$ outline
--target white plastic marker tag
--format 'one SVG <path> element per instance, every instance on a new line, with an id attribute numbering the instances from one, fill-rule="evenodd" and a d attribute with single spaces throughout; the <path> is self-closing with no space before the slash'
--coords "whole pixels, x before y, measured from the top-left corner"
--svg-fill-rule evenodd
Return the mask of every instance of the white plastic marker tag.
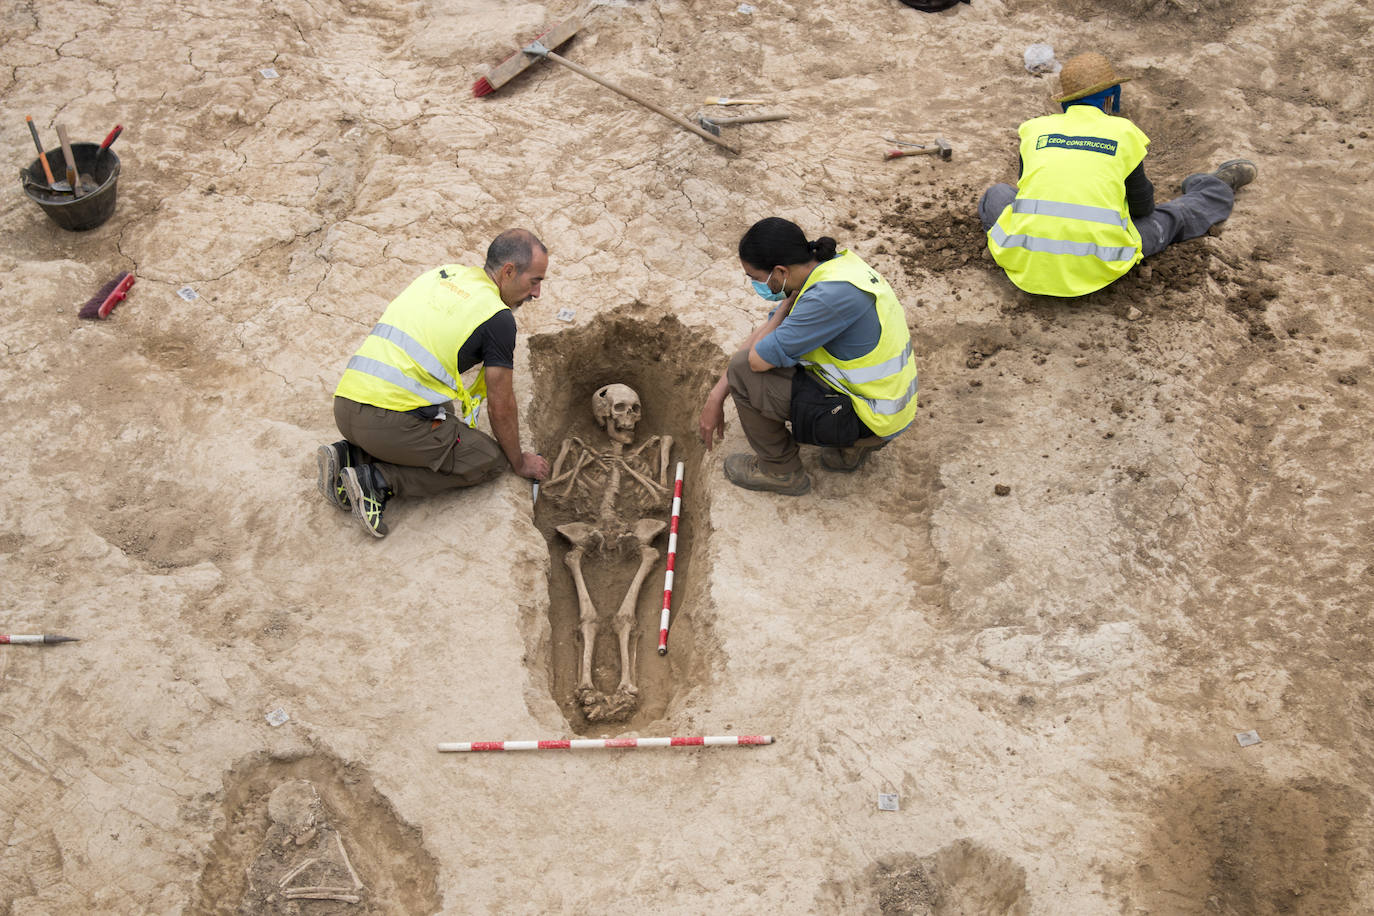
<path id="1" fill-rule="evenodd" d="M 568 308 L 563 308 L 558 311 L 555 316 L 558 320 L 570 322 L 574 319 L 575 311 Z"/>
<path id="2" fill-rule="evenodd" d="M 1256 730 L 1252 730 L 1244 732 L 1238 733 L 1234 736 L 1241 747 L 1246 747 L 1261 743 L 1261 739 Z"/>
<path id="3" fill-rule="evenodd" d="M 192 301 L 198 299 L 199 297 L 198 293 L 190 286 L 183 286 L 176 291 L 177 295 L 186 301 Z"/>
<path id="4" fill-rule="evenodd" d="M 737 12 L 744 15 L 748 15 L 753 13 L 757 10 L 752 4 L 742 3 L 737 8 Z"/>
<path id="5" fill-rule="evenodd" d="M 899 798 L 897 794 L 878 794 L 878 809 L 885 811 L 899 811 Z"/>
<path id="6" fill-rule="evenodd" d="M 267 68 L 263 68 L 259 71 L 262 76 L 267 79 L 275 79 L 279 77 L 278 72 L 273 68 L 269 67 Z"/>
<path id="7" fill-rule="evenodd" d="M 271 726 L 277 727 L 283 724 L 289 720 L 289 716 L 283 708 L 278 707 L 266 714 L 265 718 Z"/>

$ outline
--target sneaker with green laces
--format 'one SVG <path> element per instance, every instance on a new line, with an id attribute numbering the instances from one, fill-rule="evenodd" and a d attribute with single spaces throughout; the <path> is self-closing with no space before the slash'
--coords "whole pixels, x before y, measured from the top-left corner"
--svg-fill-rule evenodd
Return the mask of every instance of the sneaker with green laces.
<path id="1" fill-rule="evenodd" d="M 331 504 L 344 511 L 351 511 L 350 501 L 342 482 L 341 471 L 351 465 L 349 443 L 345 440 L 340 440 L 332 444 L 320 446 L 317 450 L 317 486 L 320 492 Z"/>
<path id="2" fill-rule="evenodd" d="M 380 472 L 372 464 L 363 464 L 343 468 L 341 474 L 354 516 L 370 534 L 377 538 L 385 537 L 389 530 L 383 519 L 384 508 L 392 494 Z"/>

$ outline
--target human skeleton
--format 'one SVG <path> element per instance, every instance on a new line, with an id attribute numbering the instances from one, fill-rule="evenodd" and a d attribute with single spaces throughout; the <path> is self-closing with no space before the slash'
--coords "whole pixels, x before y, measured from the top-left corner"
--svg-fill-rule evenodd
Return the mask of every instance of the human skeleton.
<path id="1" fill-rule="evenodd" d="M 610 384 L 597 389 L 591 398 L 594 421 L 610 440 L 608 449 L 596 450 L 576 436 L 563 440 L 545 489 L 557 499 L 585 494 L 595 499 L 599 493 L 595 522 L 578 521 L 557 526 L 556 530 L 573 545 L 563 561 L 572 573 L 578 599 L 582 652 L 579 663 L 577 697 L 589 721 L 613 720 L 632 714 L 638 704 L 638 689 L 634 682 L 636 651 L 636 605 L 643 583 L 660 556 L 651 543 L 666 527 L 666 521 L 641 517 L 628 522 L 615 510 L 624 485 L 630 490 L 625 501 L 634 507 L 646 497 L 660 505 L 670 493 L 666 480 L 673 437 L 655 435 L 630 449 L 643 411 L 638 394 L 624 384 Z M 586 554 L 636 547 L 641 560 L 612 623 L 619 642 L 621 674 L 618 690 L 609 697 L 596 689 L 592 680 L 593 649 L 599 626 L 598 614 L 585 583 L 582 566 Z"/>

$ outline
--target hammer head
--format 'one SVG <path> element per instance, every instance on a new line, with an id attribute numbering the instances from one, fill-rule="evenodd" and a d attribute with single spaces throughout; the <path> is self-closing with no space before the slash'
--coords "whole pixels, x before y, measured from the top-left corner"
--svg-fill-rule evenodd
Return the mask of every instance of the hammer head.
<path id="1" fill-rule="evenodd" d="M 700 127 L 715 136 L 721 136 L 721 130 L 719 125 L 704 115 L 697 115 L 697 121 Z"/>
<path id="2" fill-rule="evenodd" d="M 939 157 L 943 160 L 950 160 L 952 157 L 952 146 L 945 138 L 936 137 L 935 142 Z"/>

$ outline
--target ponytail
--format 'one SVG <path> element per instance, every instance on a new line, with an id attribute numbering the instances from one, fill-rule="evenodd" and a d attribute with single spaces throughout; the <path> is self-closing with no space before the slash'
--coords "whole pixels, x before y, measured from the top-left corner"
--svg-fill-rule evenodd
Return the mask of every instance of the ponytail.
<path id="1" fill-rule="evenodd" d="M 835 239 L 824 235 L 823 237 L 809 242 L 808 245 L 814 258 L 818 261 L 822 262 L 830 260 L 836 255 L 837 249 L 837 243 Z"/>

